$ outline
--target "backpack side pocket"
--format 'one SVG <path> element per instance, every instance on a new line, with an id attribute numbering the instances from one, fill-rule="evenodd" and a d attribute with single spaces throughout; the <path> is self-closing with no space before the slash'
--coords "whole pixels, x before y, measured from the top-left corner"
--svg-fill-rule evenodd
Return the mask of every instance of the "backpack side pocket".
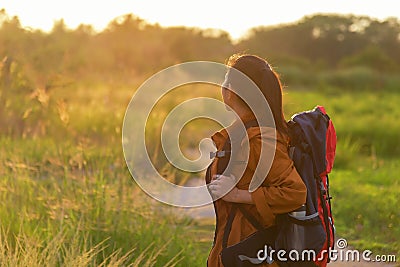
<path id="1" fill-rule="evenodd" d="M 322 249 L 326 239 L 326 234 L 320 218 L 317 213 L 311 215 L 300 217 L 296 217 L 286 214 L 278 215 L 277 218 L 278 234 L 275 243 L 276 252 L 281 250 L 285 251 L 286 258 L 291 261 L 311 261 L 315 260 L 318 254 Z"/>

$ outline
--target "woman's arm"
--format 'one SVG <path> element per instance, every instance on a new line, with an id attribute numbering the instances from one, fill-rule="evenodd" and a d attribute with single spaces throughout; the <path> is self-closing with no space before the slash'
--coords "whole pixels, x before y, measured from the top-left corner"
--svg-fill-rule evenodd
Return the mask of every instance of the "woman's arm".
<path id="1" fill-rule="evenodd" d="M 238 189 L 237 187 L 234 187 L 231 191 L 222 198 L 224 201 L 237 203 L 250 204 L 254 204 L 253 200 L 249 191 L 245 190 Z"/>

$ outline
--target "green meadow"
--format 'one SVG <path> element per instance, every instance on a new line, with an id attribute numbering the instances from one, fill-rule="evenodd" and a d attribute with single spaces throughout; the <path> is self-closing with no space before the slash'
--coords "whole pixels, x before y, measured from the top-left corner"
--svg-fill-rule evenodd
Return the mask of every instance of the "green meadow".
<path id="1" fill-rule="evenodd" d="M 28 101 L 32 110 L 29 114 L 15 106 L 6 107 L 10 115 L 24 115 L 22 122 L 29 131 L 44 131 L 43 134 L 28 138 L 3 135 L 0 141 L 1 145 L 0 196 L 2 206 L 0 210 L 1 230 L 0 261 L 10 266 L 119 266 L 123 265 L 140 266 L 203 266 L 212 242 L 214 221 L 210 219 L 194 219 L 179 215 L 173 208 L 158 203 L 145 194 L 132 180 L 124 161 L 121 145 L 121 127 L 125 108 L 134 90 L 122 87 L 116 95 L 107 89 L 96 85 L 95 90 L 89 90 L 85 87 L 74 88 L 73 94 L 55 91 L 41 102 L 38 96 L 24 99 L 10 98 L 14 103 Z M 333 120 L 338 136 L 337 155 L 333 172 L 330 177 L 333 211 L 338 236 L 346 238 L 349 244 L 358 249 L 370 249 L 375 253 L 400 254 L 399 239 L 400 234 L 399 193 L 400 147 L 398 135 L 400 124 L 395 122 L 400 116 L 400 93 L 395 91 L 376 92 L 372 90 L 348 90 L 326 86 L 310 88 L 296 87 L 294 83 L 285 87 L 284 100 L 287 119 L 296 112 L 311 109 L 316 105 L 324 105 Z M 69 107 L 63 111 L 53 100 L 61 93 Z M 204 138 L 204 131 L 193 131 L 190 140 Z M 196 146 L 192 141 L 182 140 L 182 146 Z M 208 93 L 219 99 L 219 89 Z M 199 123 L 193 126 L 199 129 L 205 125 Z M 84 98 L 76 96 L 87 90 Z M 184 98 L 194 97 L 188 91 Z M 161 159 L 154 164 L 165 164 Z M 171 102 L 179 101 L 174 97 Z"/>

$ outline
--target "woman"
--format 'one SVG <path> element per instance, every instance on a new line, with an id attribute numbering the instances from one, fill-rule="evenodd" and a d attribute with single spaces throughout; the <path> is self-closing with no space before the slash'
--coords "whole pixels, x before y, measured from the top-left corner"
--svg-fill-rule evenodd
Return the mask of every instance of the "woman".
<path id="1" fill-rule="evenodd" d="M 265 227 L 269 227 L 275 224 L 275 215 L 292 211 L 302 206 L 306 200 L 306 188 L 295 168 L 288 154 L 289 139 L 286 121 L 283 114 L 282 101 L 282 87 L 277 75 L 265 60 L 256 55 L 232 55 L 227 62 L 228 67 L 233 68 L 247 75 L 257 86 L 268 102 L 275 122 L 276 136 L 272 127 L 254 125 L 247 129 L 248 141 L 248 156 L 247 165 L 236 186 L 224 196 L 214 202 L 215 211 L 217 216 L 214 243 L 207 261 L 207 266 L 223 266 L 220 255 L 223 248 L 224 233 L 233 203 L 241 203 L 244 208 Z M 256 119 L 254 113 L 244 101 L 234 92 L 237 85 L 234 80 L 230 80 L 229 70 L 222 89 L 223 102 L 240 117 L 241 123 L 248 124 Z M 260 187 L 250 193 L 248 189 L 259 160 L 262 145 L 268 147 L 270 138 L 274 138 L 276 145 L 271 167 Z M 238 243 L 257 230 L 241 212 L 236 212 L 231 223 L 231 230 L 227 242 L 227 247 Z M 209 168 L 206 180 L 211 196 L 222 196 L 224 189 L 230 186 L 235 177 L 231 176 L 218 175 L 218 162 L 222 158 L 215 158 Z M 224 129 L 211 137 L 219 151 L 223 150 L 224 146 L 228 137 L 228 130 Z M 269 265 L 265 262 L 263 266 L 278 266 L 276 262 Z M 260 107 L 266 111 L 268 113 L 268 107 Z"/>

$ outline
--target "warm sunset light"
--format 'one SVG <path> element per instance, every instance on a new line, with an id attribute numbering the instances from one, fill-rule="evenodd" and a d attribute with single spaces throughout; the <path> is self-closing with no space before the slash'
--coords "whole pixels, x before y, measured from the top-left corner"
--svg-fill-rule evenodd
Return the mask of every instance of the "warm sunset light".
<path id="1" fill-rule="evenodd" d="M 48 30 L 52 28 L 54 21 L 62 18 L 69 27 L 74 28 L 81 24 L 91 24 L 96 30 L 102 30 L 114 18 L 125 14 L 132 13 L 152 23 L 158 23 L 163 26 L 175 26 L 179 25 L 204 28 L 213 28 L 225 30 L 234 38 L 242 36 L 249 28 L 261 25 L 271 25 L 296 21 L 306 15 L 318 13 L 331 13 L 365 15 L 375 18 L 382 19 L 389 17 L 398 17 L 398 9 L 393 8 L 393 1 L 389 0 L 374 1 L 370 0 L 366 1 L 352 0 L 348 1 L 342 0 L 338 1 L 318 0 L 295 1 L 291 0 L 269 1 L 262 0 L 238 1 L 215 1 L 211 0 L 197 1 L 184 1 L 174 0 L 168 1 L 150 0 L 110 1 L 55 1 L 41 0 L 33 1 L 11 0 L 3 0 L 0 4 L 0 8 L 4 8 L 8 14 L 18 16 L 23 26 Z"/>
<path id="2" fill-rule="evenodd" d="M 87 267 L 141 266 L 158 267 L 228 267 L 251 266 L 287 267 L 307 266 L 324 267 L 400 267 L 400 122 L 400 13 L 395 0 L 201 0 L 0 0 L 0 266 Z"/>

